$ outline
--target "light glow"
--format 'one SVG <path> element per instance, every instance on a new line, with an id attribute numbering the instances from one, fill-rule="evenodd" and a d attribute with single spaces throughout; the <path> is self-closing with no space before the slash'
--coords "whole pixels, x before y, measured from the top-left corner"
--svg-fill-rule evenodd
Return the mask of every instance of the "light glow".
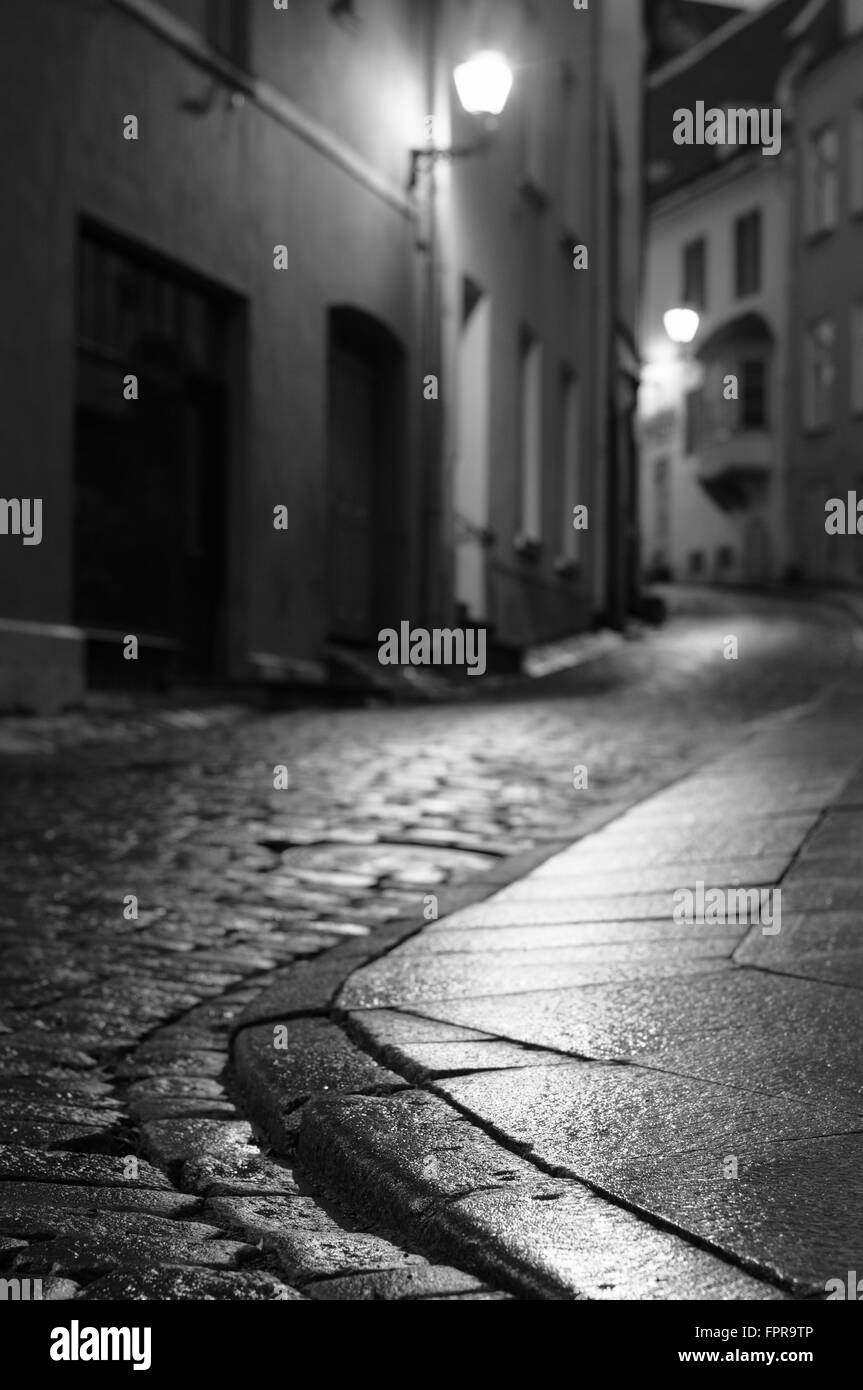
<path id="1" fill-rule="evenodd" d="M 479 53 L 455 69 L 454 78 L 458 95 L 463 108 L 469 114 L 499 116 L 506 105 L 513 85 L 513 72 L 501 53 L 489 50 Z"/>
<path id="2" fill-rule="evenodd" d="M 674 308 L 664 314 L 663 321 L 666 333 L 673 343 L 685 345 L 691 343 L 697 334 L 700 323 L 700 318 L 697 312 L 687 308 Z"/>

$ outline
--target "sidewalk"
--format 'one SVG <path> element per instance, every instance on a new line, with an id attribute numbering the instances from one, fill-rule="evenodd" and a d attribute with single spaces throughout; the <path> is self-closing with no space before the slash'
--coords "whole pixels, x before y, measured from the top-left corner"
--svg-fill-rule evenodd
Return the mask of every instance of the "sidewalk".
<path id="1" fill-rule="evenodd" d="M 863 1166 L 863 912 L 863 739 L 863 682 L 858 676 L 821 704 L 773 720 L 731 752 L 645 801 L 486 899 L 441 916 L 413 935 L 374 938 L 378 959 L 368 960 L 369 943 L 349 943 L 260 996 L 236 1023 L 234 1063 L 246 1110 L 283 1152 L 296 1147 L 299 1169 L 313 1187 L 436 1257 L 523 1298 L 744 1299 L 825 1298 L 825 1281 L 862 1267 L 863 1231 L 859 1176 Z M 674 921 L 675 890 L 695 888 L 781 889 L 781 918 L 754 924 Z M 311 1057 L 307 1015 L 324 1013 L 335 1002 Z M 274 1051 L 274 1028 L 287 1022 L 288 1050 Z"/>

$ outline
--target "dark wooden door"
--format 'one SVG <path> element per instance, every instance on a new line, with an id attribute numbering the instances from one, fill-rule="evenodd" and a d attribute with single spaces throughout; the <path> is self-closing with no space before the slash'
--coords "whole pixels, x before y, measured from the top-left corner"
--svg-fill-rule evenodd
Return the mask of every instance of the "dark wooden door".
<path id="1" fill-rule="evenodd" d="M 220 619 L 225 575 L 224 532 L 224 402 L 221 390 L 177 384 L 170 386 L 141 378 L 141 400 L 127 403 L 124 411 L 100 410 L 94 400 L 79 409 L 76 434 L 74 621 L 86 629 L 137 635 L 142 642 L 154 638 L 177 647 L 174 668 L 185 677 L 204 678 L 217 674 L 221 656 Z"/>
<path id="2" fill-rule="evenodd" d="M 196 679 L 217 676 L 223 668 L 226 574 L 226 519 L 229 322 L 237 307 L 223 292 L 110 231 L 85 221 L 79 229 L 77 300 L 77 378 L 73 610 L 75 622 L 89 631 L 88 675 L 96 684 L 114 681 L 117 634 L 138 636 L 140 648 L 149 638 L 151 660 L 133 678 L 144 681 L 157 670 L 156 654 L 165 653 L 164 675 Z M 127 375 L 137 379 L 137 398 L 126 400 Z"/>
<path id="3" fill-rule="evenodd" d="M 330 518 L 329 535 L 330 635 L 337 640 L 365 642 L 373 639 L 374 516 L 373 505 L 377 407 L 379 382 L 375 365 L 341 345 L 333 344 L 329 360 L 328 479 Z"/>

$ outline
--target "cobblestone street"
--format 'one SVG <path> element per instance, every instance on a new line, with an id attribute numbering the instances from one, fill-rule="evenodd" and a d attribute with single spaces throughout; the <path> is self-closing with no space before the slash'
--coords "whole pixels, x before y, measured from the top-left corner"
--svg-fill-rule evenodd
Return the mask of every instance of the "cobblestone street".
<path id="1" fill-rule="evenodd" d="M 233 707 L 131 715 L 123 722 L 94 719 L 10 720 L 0 730 L 2 869 L 0 1200 L 0 1273 L 42 1278 L 45 1296 L 57 1298 L 504 1298 L 494 1281 L 431 1259 L 416 1237 L 341 1206 L 307 1159 L 296 1164 L 291 1142 L 305 1100 L 329 1084 L 316 1079 L 316 1056 L 332 1052 L 331 1024 L 305 1001 L 291 1025 L 293 1050 L 302 1059 L 274 1128 L 283 1137 L 276 1150 L 252 1137 L 244 1088 L 226 1068 L 232 1028 L 263 993 L 308 977 L 324 1011 L 345 975 L 345 959 L 361 968 L 396 925 L 415 925 L 482 898 L 541 859 L 722 752 L 733 754 L 737 736 L 812 701 L 857 670 L 859 650 L 852 618 L 828 604 L 683 593 L 669 623 L 584 666 L 531 683 L 520 680 L 486 698 L 447 704 L 260 713 Z M 406 1088 L 405 1075 L 381 1069 L 339 1034 L 350 1089 L 386 1095 Z M 738 851 L 723 844 L 736 813 L 726 800 L 723 820 L 697 848 L 705 861 L 728 860 Z M 492 943 L 472 961 L 493 984 L 496 960 Z M 490 1095 L 478 1106 L 500 1127 L 501 1096 Z M 738 638 L 739 660 L 723 659 L 726 635 Z M 352 1007 L 382 1004 L 356 987 Z M 274 790 L 274 769 L 287 768 L 288 789 Z M 575 767 L 587 769 L 587 788 L 573 789 Z M 623 1184 L 625 1200 L 652 1202 Z"/>

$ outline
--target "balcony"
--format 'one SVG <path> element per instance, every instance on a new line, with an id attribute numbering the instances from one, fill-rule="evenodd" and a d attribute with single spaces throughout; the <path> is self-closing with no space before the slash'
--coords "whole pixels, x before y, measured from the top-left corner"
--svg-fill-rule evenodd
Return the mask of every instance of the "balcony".
<path id="1" fill-rule="evenodd" d="M 697 480 L 718 507 L 727 512 L 746 511 L 764 500 L 775 459 L 775 441 L 770 426 L 769 391 L 775 334 L 762 315 L 749 312 L 720 325 L 698 349 L 696 357 L 703 370 L 703 386 L 687 401 L 687 451 L 693 459 Z M 727 387 L 732 377 L 737 381 L 737 394 L 728 400 Z"/>
<path id="2" fill-rule="evenodd" d="M 727 512 L 747 510 L 763 501 L 776 460 L 773 435 L 765 430 L 746 430 L 702 441 L 693 457 L 696 479 L 718 507 Z"/>

